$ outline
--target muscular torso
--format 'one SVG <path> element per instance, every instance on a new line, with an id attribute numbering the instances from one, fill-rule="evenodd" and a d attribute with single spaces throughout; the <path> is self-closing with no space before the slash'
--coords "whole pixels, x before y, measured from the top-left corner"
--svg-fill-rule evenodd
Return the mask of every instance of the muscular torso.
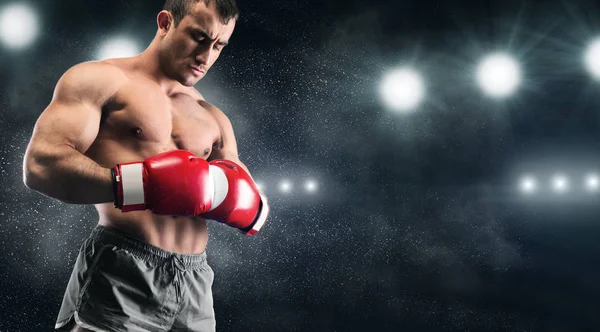
<path id="1" fill-rule="evenodd" d="M 139 161 L 166 151 L 177 149 L 185 149 L 206 160 L 211 154 L 212 150 L 219 147 L 221 136 L 219 125 L 199 93 L 194 88 L 182 87 L 167 92 L 155 81 L 129 67 L 127 62 L 121 63 L 117 60 L 114 64 L 121 68 L 125 75 L 118 79 L 120 84 L 114 95 L 103 107 L 101 124 L 97 138 L 85 154 L 104 167 L 109 168 L 119 163 Z M 147 210 L 123 213 L 111 203 L 95 205 L 100 217 L 99 224 L 116 228 L 166 250 L 181 253 L 200 253 L 204 251 L 208 238 L 206 221 L 199 217 L 158 216 Z"/>

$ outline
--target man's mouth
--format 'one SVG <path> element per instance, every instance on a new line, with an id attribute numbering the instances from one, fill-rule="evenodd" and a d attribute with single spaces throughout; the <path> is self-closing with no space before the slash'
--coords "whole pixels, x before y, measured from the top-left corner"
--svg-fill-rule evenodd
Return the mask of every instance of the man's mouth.
<path id="1" fill-rule="evenodd" d="M 188 66 L 191 68 L 195 75 L 197 75 L 197 76 L 205 74 L 205 70 L 202 69 L 198 67 L 192 66 Z"/>

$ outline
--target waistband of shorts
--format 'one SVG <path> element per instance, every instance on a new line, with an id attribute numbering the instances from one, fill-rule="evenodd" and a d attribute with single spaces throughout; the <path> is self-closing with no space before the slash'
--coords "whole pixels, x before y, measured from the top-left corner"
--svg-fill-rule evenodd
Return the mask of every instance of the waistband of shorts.
<path id="1" fill-rule="evenodd" d="M 168 259 L 176 258 L 186 268 L 193 268 L 207 266 L 206 256 L 206 251 L 199 254 L 181 254 L 168 251 L 150 244 L 140 239 L 136 238 L 117 229 L 99 225 L 92 230 L 90 237 L 93 240 L 97 240 L 108 244 L 112 244 L 120 248 L 128 251 L 139 258 L 152 263 L 159 264 Z"/>

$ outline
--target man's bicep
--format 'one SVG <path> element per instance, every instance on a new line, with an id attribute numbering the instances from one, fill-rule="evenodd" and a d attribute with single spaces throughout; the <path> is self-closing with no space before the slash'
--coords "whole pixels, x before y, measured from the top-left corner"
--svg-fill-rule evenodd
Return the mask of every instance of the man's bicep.
<path id="1" fill-rule="evenodd" d="M 83 153 L 89 148 L 96 138 L 99 130 L 101 115 L 101 110 L 88 107 L 83 103 L 73 101 L 69 102 L 55 100 L 42 112 L 35 125 L 31 142 L 33 144 L 66 145 L 70 146 Z"/>
<path id="2" fill-rule="evenodd" d="M 36 123 L 30 145 L 68 145 L 83 153 L 87 150 L 97 137 L 101 119 L 102 106 L 110 92 L 110 87 L 103 85 L 100 72 L 103 68 L 93 64 L 85 64 L 75 66 L 66 72 L 57 83 L 52 100 L 48 106 L 42 113 Z"/>

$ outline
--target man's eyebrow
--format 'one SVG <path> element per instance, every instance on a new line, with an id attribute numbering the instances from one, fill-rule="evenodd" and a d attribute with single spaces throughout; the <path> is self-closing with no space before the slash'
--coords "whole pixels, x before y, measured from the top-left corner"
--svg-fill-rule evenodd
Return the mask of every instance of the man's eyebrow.
<path id="1" fill-rule="evenodd" d="M 209 34 L 209 33 L 201 29 L 197 28 L 192 28 L 192 30 L 196 33 L 200 34 L 203 38 L 205 38 L 209 40 L 213 40 Z M 222 46 L 226 46 L 228 45 L 228 41 L 218 41 L 217 44 Z"/>

